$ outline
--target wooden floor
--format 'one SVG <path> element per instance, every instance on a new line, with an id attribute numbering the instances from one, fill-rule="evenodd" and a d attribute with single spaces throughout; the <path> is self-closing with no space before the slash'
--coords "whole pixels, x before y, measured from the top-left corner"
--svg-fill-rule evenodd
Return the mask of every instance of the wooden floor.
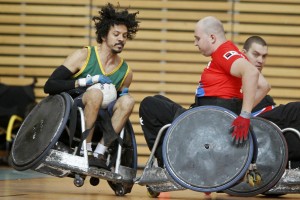
<path id="1" fill-rule="evenodd" d="M 19 172 L 7 167 L 0 167 L 0 199 L 15 200 L 23 199 L 38 200 L 53 200 L 51 199 L 60 200 L 94 200 L 98 199 L 105 200 L 137 200 L 152 199 L 147 196 L 146 188 L 138 185 L 134 185 L 132 192 L 122 197 L 115 196 L 114 191 L 109 186 L 105 180 L 102 180 L 98 186 L 91 186 L 88 181 L 81 187 L 74 186 L 72 178 L 62 178 L 52 177 L 32 171 Z M 300 199 L 300 194 L 289 194 L 285 195 L 280 198 L 272 198 L 261 195 L 254 197 L 243 198 L 241 197 L 233 197 L 223 193 L 213 193 L 210 195 L 205 195 L 204 193 L 196 192 L 189 190 L 182 191 L 178 191 L 161 193 L 158 199 L 163 200 L 171 199 L 178 200 L 206 200 L 210 199 L 215 200 L 231 200 L 245 199 L 249 200 L 260 199 L 258 200 L 266 199 L 270 200 L 275 199 L 280 199 L 289 200 Z"/>

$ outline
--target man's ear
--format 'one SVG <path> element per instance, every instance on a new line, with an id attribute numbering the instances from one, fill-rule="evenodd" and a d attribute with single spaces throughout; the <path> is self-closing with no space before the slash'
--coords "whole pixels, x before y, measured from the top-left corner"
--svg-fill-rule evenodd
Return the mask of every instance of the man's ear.
<path id="1" fill-rule="evenodd" d="M 245 54 L 248 52 L 244 49 L 242 49 L 241 52 Z"/>
<path id="2" fill-rule="evenodd" d="M 216 36 L 213 34 L 212 35 L 211 33 L 210 38 L 213 45 L 217 40 Z"/>

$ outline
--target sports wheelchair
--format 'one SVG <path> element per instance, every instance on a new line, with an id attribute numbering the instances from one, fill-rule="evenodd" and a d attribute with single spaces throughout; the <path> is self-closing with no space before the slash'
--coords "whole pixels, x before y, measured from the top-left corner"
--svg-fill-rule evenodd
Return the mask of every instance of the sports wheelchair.
<path id="1" fill-rule="evenodd" d="M 156 197 L 162 192 L 190 189 L 195 191 L 208 193 L 213 192 L 224 192 L 230 195 L 237 196 L 254 196 L 260 194 L 266 194 L 280 180 L 285 171 L 288 154 L 286 142 L 281 130 L 274 124 L 264 119 L 257 117 L 251 118 L 252 129 L 250 132 L 248 141 L 243 145 L 237 145 L 233 143 L 231 135 L 229 131 L 232 121 L 236 118 L 235 114 L 228 110 L 217 106 L 200 106 L 189 110 L 183 113 L 174 120 L 172 124 L 168 124 L 161 128 L 159 132 L 145 168 L 141 176 L 135 179 L 135 183 L 146 186 L 150 197 Z M 163 155 L 164 167 L 160 167 L 156 165 L 154 156 L 159 140 L 164 133 L 165 135 L 163 142 Z"/>
<path id="2" fill-rule="evenodd" d="M 84 135 L 86 130 L 84 121 L 83 110 L 74 103 L 73 99 L 68 93 L 60 93 L 62 94 L 52 95 L 45 98 L 33 108 L 22 124 L 17 134 L 11 150 L 10 159 L 10 164 L 17 170 L 25 170 L 29 169 L 56 177 L 69 177 L 74 179 L 75 186 L 79 187 L 83 185 L 86 178 L 90 175 L 90 184 L 94 186 L 99 184 L 100 179 L 107 180 L 110 186 L 117 196 L 121 196 L 131 192 L 134 183 L 133 180 L 136 176 L 137 168 L 137 148 L 134 133 L 130 121 L 127 122 L 120 134 L 122 145 L 118 140 L 114 141 L 112 145 L 108 148 L 107 164 L 111 170 L 103 169 L 89 166 L 85 139 Z M 98 125 L 98 119 L 97 119 L 95 127 L 95 135 L 102 135 L 97 132 L 101 131 Z M 83 152 L 79 153 L 82 145 Z"/>

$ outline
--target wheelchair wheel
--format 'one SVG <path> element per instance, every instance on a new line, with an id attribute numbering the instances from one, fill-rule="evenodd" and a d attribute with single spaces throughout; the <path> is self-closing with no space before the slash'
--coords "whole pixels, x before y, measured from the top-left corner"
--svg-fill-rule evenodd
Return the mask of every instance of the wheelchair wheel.
<path id="1" fill-rule="evenodd" d="M 253 196 L 264 193 L 271 189 L 280 179 L 285 171 L 287 163 L 288 157 L 287 145 L 284 137 L 280 129 L 276 125 L 269 121 L 259 117 L 251 118 L 251 122 L 258 144 L 258 152 L 256 164 L 257 168 L 261 175 L 262 179 L 261 184 L 251 187 L 246 183 L 243 182 L 236 185 L 235 186 L 224 191 L 228 194 L 235 196 L 245 196 L 243 197 Z M 280 196 L 284 194 L 279 194 Z"/>
<path id="2" fill-rule="evenodd" d="M 90 183 L 92 186 L 96 186 L 99 185 L 100 181 L 100 179 L 95 177 L 90 177 Z"/>
<path id="3" fill-rule="evenodd" d="M 78 174 L 76 174 L 74 180 L 74 182 L 73 182 L 76 187 L 82 187 L 84 185 L 85 177 Z"/>
<path id="4" fill-rule="evenodd" d="M 124 166 L 129 167 L 135 170 L 137 170 L 137 149 L 135 137 L 131 123 L 128 121 L 125 125 L 124 135 L 123 142 L 121 161 L 121 165 Z M 130 193 L 134 184 L 133 181 L 131 182 L 115 183 L 111 181 L 108 181 L 108 183 L 117 196 L 122 196 L 128 193 Z M 118 142 L 115 142 L 115 145 L 113 145 L 112 154 L 111 153 L 112 158 L 111 165 L 115 165 L 117 152 Z"/>
<path id="5" fill-rule="evenodd" d="M 153 198 L 157 198 L 160 194 L 160 192 L 156 192 L 151 189 L 150 187 L 146 186 L 147 190 L 147 193 L 148 197 Z"/>
<path id="6" fill-rule="evenodd" d="M 70 104 L 69 97 L 65 92 L 61 94 L 52 96 L 45 97 L 39 104 L 37 104 L 23 122 L 16 136 L 11 152 L 11 163 L 14 168 L 18 170 L 27 170 L 41 161 L 58 140 L 64 128 L 68 118 L 70 110 Z"/>
<path id="7" fill-rule="evenodd" d="M 232 186 L 244 176 L 249 166 L 252 159 L 254 150 L 252 137 L 249 133 L 249 138 L 245 145 L 238 146 L 233 143 L 230 132 L 231 122 L 235 119 L 236 115 L 230 111 L 221 107 L 211 106 L 201 106 L 189 110 L 180 115 L 171 125 L 168 129 L 163 144 L 163 157 L 166 169 L 174 180 L 183 187 L 200 192 L 214 192 L 226 189 Z"/>

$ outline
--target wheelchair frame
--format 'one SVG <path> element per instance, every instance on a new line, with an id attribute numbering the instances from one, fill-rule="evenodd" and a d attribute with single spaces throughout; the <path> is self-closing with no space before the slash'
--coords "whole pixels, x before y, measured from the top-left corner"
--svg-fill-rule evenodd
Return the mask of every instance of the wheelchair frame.
<path id="1" fill-rule="evenodd" d="M 291 166 L 291 161 L 288 161 L 288 167 L 285 171 L 283 175 L 280 180 L 279 180 L 275 186 L 265 193 L 265 195 L 274 196 L 279 196 L 284 195 L 290 193 L 300 193 L 300 169 L 292 169 Z M 297 130 L 293 128 L 286 128 L 281 130 L 283 134 L 289 131 L 297 135 L 300 140 L 300 132 Z"/>
<path id="2" fill-rule="evenodd" d="M 159 196 L 160 192 L 175 191 L 182 190 L 191 189 L 191 187 L 186 186 L 186 184 L 180 184 L 172 177 L 175 175 L 171 175 L 166 168 L 167 167 L 162 168 L 156 165 L 155 163 L 155 159 L 154 155 L 161 137 L 162 137 L 164 131 L 168 129 L 172 124 L 165 124 L 159 131 L 150 155 L 145 167 L 141 176 L 135 179 L 135 183 L 144 186 L 146 186 L 148 194 L 151 197 L 155 197 Z M 209 108 L 218 108 L 214 106 L 206 106 Z M 197 187 L 195 190 L 194 188 L 193 190 L 199 191 Z M 250 150 L 252 147 L 248 151 L 252 151 Z M 252 139 L 251 135 L 250 138 Z M 180 178 L 179 181 L 181 182 Z M 250 160 L 249 163 L 250 165 Z M 238 177 L 237 175 L 236 178 Z M 207 191 L 202 191 L 205 192 Z"/>
<path id="3" fill-rule="evenodd" d="M 161 128 L 158 134 L 156 139 L 152 150 L 148 160 L 142 174 L 139 178 L 135 179 L 135 183 L 147 187 L 147 192 L 150 197 L 155 197 L 159 196 L 160 192 L 173 191 L 189 189 L 191 188 L 184 187 L 176 182 L 173 178 L 168 172 L 166 168 L 162 168 L 154 165 L 154 154 L 156 150 L 158 144 L 163 132 L 171 126 L 171 124 L 167 124 Z M 300 185 L 300 172 L 299 170 L 285 170 L 285 173 L 283 174 L 281 179 L 276 178 L 277 184 L 274 181 L 273 187 L 267 191 L 262 194 L 266 195 L 273 195 L 277 196 L 295 191 L 296 187 L 299 193 Z M 234 196 L 252 196 L 256 195 L 253 191 L 248 194 L 243 194 L 239 195 L 234 193 Z M 296 176 L 298 181 L 294 180 L 294 184 L 295 183 L 299 184 L 299 185 L 291 187 L 292 178 Z M 286 130 L 281 130 L 284 131 L 291 131 L 291 128 Z M 287 189 L 282 186 L 290 187 Z M 300 134 L 298 131 L 298 135 L 300 139 Z M 225 192 L 223 191 L 216 191 L 219 192 Z"/>

